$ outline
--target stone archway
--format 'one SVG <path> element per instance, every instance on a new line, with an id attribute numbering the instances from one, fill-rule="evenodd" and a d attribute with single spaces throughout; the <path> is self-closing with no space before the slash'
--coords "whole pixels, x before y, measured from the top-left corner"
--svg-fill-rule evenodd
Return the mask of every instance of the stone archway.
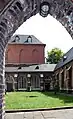
<path id="1" fill-rule="evenodd" d="M 73 0 L 0 0 L 0 119 L 4 119 L 5 112 L 4 111 L 4 107 L 5 103 L 4 100 L 5 86 L 4 71 L 5 67 L 4 69 L 5 53 L 5 49 L 9 40 L 10 40 L 10 38 L 13 34 L 23 22 L 24 22 L 32 16 L 38 13 L 39 11 L 40 13 L 41 8 L 41 4 L 45 1 L 47 2 L 49 6 L 49 11 L 47 12 L 51 15 L 61 23 L 67 30 L 70 34 L 73 39 L 73 2 L 72 2 Z"/>

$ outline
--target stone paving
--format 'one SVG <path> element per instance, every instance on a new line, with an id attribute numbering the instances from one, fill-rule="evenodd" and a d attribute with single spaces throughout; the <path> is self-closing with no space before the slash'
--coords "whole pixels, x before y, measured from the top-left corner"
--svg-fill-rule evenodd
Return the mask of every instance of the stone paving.
<path id="1" fill-rule="evenodd" d="M 6 119 L 73 119 L 73 109 L 64 109 L 62 110 L 58 110 L 44 111 L 38 111 L 28 112 L 14 113 L 10 114 L 12 113 L 6 113 L 5 118 Z"/>

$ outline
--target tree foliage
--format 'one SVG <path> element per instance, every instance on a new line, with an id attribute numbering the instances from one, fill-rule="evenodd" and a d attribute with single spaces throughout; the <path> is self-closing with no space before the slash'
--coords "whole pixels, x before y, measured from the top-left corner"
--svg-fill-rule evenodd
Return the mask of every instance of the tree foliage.
<path id="1" fill-rule="evenodd" d="M 64 54 L 61 50 L 62 49 L 56 48 L 52 49 L 52 50 L 47 52 L 47 56 L 46 61 L 50 63 L 51 64 L 57 64 Z"/>

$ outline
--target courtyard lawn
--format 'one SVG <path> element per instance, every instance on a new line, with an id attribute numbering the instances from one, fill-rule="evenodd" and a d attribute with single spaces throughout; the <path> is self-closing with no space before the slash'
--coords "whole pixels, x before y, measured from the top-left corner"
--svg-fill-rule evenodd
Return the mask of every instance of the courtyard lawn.
<path id="1" fill-rule="evenodd" d="M 35 109 L 40 108 L 49 108 L 56 107 L 69 106 L 73 106 L 73 96 L 67 96 L 60 94 L 62 95 L 58 94 L 56 95 L 52 92 L 9 92 L 11 93 L 7 93 L 5 98 L 6 102 L 6 109 L 33 109 L 37 108 Z"/>

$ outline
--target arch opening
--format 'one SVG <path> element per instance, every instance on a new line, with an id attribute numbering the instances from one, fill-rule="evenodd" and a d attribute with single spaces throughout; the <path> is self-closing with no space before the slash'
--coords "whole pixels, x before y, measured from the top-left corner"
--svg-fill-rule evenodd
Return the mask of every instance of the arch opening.
<path id="1" fill-rule="evenodd" d="M 7 45 L 9 40 L 10 40 L 10 38 L 13 34 L 23 22 L 25 22 L 27 19 L 36 14 L 37 14 L 39 11 L 42 16 L 46 15 L 44 16 L 47 16 L 49 14 L 51 15 L 61 23 L 67 30 L 73 39 L 73 4 L 72 0 L 30 0 L 32 1 L 28 0 L 15 0 L 17 1 L 11 0 L 11 3 L 9 0 L 2 2 L 2 0 L 0 0 L 0 2 L 2 5 L 0 9 L 0 50 L 2 54 L 0 54 L 0 93 L 1 91 L 0 96 L 0 119 L 4 119 L 5 114 L 4 111 L 3 106 L 4 108 L 4 96 L 3 96 L 5 92 L 5 81 L 4 76 L 5 64 L 4 60 L 5 62 L 5 49 Z M 43 4 L 44 2 L 44 1 L 48 4 Z M 45 6 L 42 5 L 47 5 L 47 7 Z M 4 7 L 5 5 L 5 9 Z M 41 13 L 42 11 L 42 15 Z"/>

